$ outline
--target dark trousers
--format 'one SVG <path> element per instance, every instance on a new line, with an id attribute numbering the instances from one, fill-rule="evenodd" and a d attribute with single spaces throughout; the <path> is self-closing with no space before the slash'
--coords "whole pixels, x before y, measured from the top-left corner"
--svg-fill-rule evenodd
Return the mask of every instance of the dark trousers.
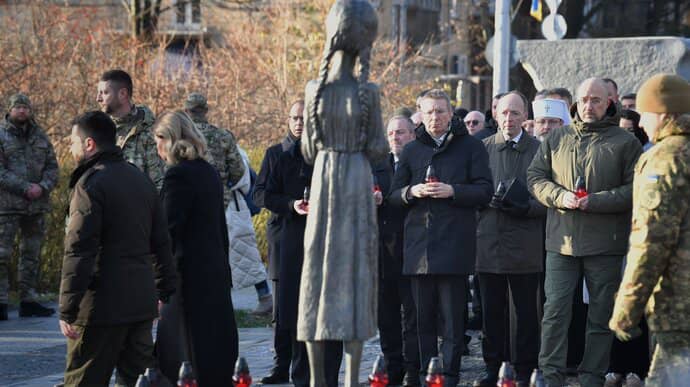
<path id="1" fill-rule="evenodd" d="M 279 329 L 277 320 L 278 318 L 278 309 L 280 293 L 277 279 L 273 281 L 273 311 L 274 333 L 274 367 L 271 373 L 282 375 L 286 375 L 289 373 L 292 354 L 292 350 L 294 337 L 289 330 Z"/>
<path id="2" fill-rule="evenodd" d="M 539 273 L 519 274 L 505 274 L 479 273 L 480 288 L 482 293 L 483 327 L 482 351 L 487 370 L 490 374 L 497 376 L 502 361 L 510 358 L 520 379 L 528 380 L 531 372 L 537 365 L 539 346 L 539 324 L 537 306 L 537 299 L 539 284 Z M 508 306 L 512 302 L 514 316 L 515 334 L 508 338 L 506 333 L 511 332 L 508 325 L 509 318 L 507 314 Z M 509 347 L 510 355 L 506 353 L 506 341 L 511 343 Z"/>
<path id="3" fill-rule="evenodd" d="M 447 386 L 455 386 L 458 382 L 461 363 L 461 356 L 465 347 L 464 338 L 464 323 L 466 303 L 467 279 L 465 275 L 419 275 L 412 277 L 413 294 L 415 303 L 417 307 L 417 322 L 421 367 L 420 374 L 424 377 L 426 372 L 426 368 L 431 358 L 439 355 L 443 356 L 444 370 Z M 438 342 L 439 335 L 442 339 L 439 352 Z"/>
<path id="4" fill-rule="evenodd" d="M 378 318 L 378 324 L 381 348 L 386 362 L 390 385 L 400 385 L 405 374 L 417 376 L 420 368 L 417 329 L 416 310 L 412 293 L 410 278 L 406 276 L 389 276 L 381 279 L 379 283 Z"/>
<path id="5" fill-rule="evenodd" d="M 623 342 L 614 337 L 612 346 L 609 371 L 625 375 L 626 374 L 632 372 L 644 379 L 647 375 L 650 366 L 649 341 L 649 331 L 644 317 L 639 324 L 642 334 L 639 336 L 626 342 Z"/>
<path id="6" fill-rule="evenodd" d="M 153 356 L 152 321 L 148 321 L 110 326 L 76 326 L 79 337 L 75 339 L 67 339 L 67 347 L 66 366 L 64 380 L 65 386 L 108 386 L 114 369 L 117 369 L 116 386 L 134 386 L 139 375 L 144 373 L 145 369 L 154 367 L 155 361 Z"/>
<path id="7" fill-rule="evenodd" d="M 576 369 L 582 360 L 584 354 L 585 344 L 585 338 L 587 319 L 588 305 L 584 303 L 583 296 L 583 286 L 584 274 L 579 278 L 573 299 L 572 312 L 572 316 L 567 333 L 568 337 L 567 366 L 570 369 Z"/>
<path id="8" fill-rule="evenodd" d="M 292 365 L 291 374 L 292 384 L 296 387 L 308 387 L 310 384 L 310 371 L 307 351 L 305 342 L 298 341 L 294 340 L 292 347 Z M 338 387 L 338 379 L 340 367 L 342 361 L 343 349 L 343 345 L 341 341 L 325 341 L 325 375 L 327 387 Z M 293 338 L 296 338 L 296 331 L 291 332 Z"/>

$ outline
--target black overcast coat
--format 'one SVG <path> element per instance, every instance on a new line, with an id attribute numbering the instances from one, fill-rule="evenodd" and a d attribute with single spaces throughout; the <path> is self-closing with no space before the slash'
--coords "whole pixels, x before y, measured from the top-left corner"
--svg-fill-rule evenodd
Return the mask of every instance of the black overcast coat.
<path id="1" fill-rule="evenodd" d="M 259 207 L 266 207 L 265 202 L 265 193 L 267 181 L 269 176 L 276 167 L 279 158 L 281 154 L 289 149 L 295 141 L 288 135 L 282 142 L 272 146 L 267 149 L 258 174 L 252 194 L 252 198 L 255 205 Z M 268 274 L 270 279 L 274 281 L 279 280 L 280 254 L 279 247 L 283 221 L 281 215 L 272 211 L 266 226 L 266 236 L 268 244 Z"/>
<path id="2" fill-rule="evenodd" d="M 298 140 L 285 152 L 281 153 L 275 166 L 268 177 L 264 197 L 264 203 L 267 209 L 280 216 L 282 220 L 282 231 L 280 237 L 280 262 L 278 287 L 279 285 L 278 325 L 280 329 L 297 330 L 297 315 L 301 274 L 304 256 L 304 237 L 307 216 L 297 214 L 293 208 L 293 203 L 297 200 L 302 199 L 305 187 L 311 184 L 312 167 L 304 162 L 300 149 Z"/>
<path id="3" fill-rule="evenodd" d="M 393 189 L 389 199 L 392 204 L 409 208 L 404 225 L 404 254 L 403 274 L 469 274 L 474 272 L 477 227 L 476 214 L 477 207 L 488 204 L 492 195 L 493 187 L 487 152 L 482 142 L 468 133 L 463 123 L 453 118 L 450 130 L 444 142 L 439 147 L 421 124 L 416 130 L 416 139 L 405 146 L 400 158 L 399 166 L 394 178 Z M 431 163 L 441 182 L 452 185 L 454 192 L 454 197 L 444 199 L 422 198 L 406 198 L 409 188 L 424 181 L 426 168 Z"/>
<path id="4" fill-rule="evenodd" d="M 217 170 L 201 158 L 193 160 L 184 160 L 169 168 L 164 179 L 161 195 L 167 215 L 167 222 L 180 279 L 180 289 L 163 308 L 157 331 L 156 351 L 162 372 L 171 381 L 176 380 L 181 361 L 190 360 L 200 386 L 232 386 L 233 365 L 238 355 L 238 337 L 231 297 L 231 272 L 228 256 L 228 237 L 223 200 L 223 188 Z"/>
<path id="5" fill-rule="evenodd" d="M 394 205 L 388 200 L 384 200 L 383 204 L 377 207 L 377 212 L 378 228 L 380 237 L 379 250 L 379 278 L 394 279 L 398 279 L 402 271 L 403 227 L 406 211 Z M 394 172 L 394 161 L 393 156 L 391 153 L 384 161 L 376 164 L 372 168 L 376 181 L 385 197 L 389 196 L 392 187 Z"/>

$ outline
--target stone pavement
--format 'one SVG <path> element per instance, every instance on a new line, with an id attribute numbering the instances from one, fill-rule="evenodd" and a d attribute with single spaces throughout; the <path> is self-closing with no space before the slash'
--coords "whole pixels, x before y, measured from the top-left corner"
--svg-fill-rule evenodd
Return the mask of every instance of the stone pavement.
<path id="1" fill-rule="evenodd" d="M 10 311 L 10 320 L 0 322 L 0 387 L 49 387 L 61 381 L 64 368 L 66 346 L 64 338 L 59 331 L 57 316 L 46 318 L 18 318 L 16 309 Z M 272 365 L 272 330 L 268 328 L 244 328 L 239 330 L 239 351 L 248 361 L 253 379 L 257 381 L 268 373 Z M 470 356 L 463 357 L 460 386 L 471 385 L 472 381 L 479 377 L 483 368 L 479 338 L 479 332 L 472 331 L 473 340 L 470 345 Z M 380 352 L 378 337 L 369 340 L 365 345 L 360 376 L 360 381 L 365 382 L 376 357 Z M 236 309 L 252 310 L 256 305 L 257 300 L 255 289 L 251 288 L 233 291 L 233 301 Z M 341 370 L 341 382 L 344 378 L 344 370 Z"/>

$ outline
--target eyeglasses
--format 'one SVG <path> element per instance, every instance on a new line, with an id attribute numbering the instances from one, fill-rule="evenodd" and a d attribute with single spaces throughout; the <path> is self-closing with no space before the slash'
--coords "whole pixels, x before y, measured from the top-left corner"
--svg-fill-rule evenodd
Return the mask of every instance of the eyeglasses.
<path id="1" fill-rule="evenodd" d="M 475 126 L 479 124 L 481 122 L 478 120 L 467 120 L 463 122 L 467 125 Z"/>
<path id="2" fill-rule="evenodd" d="M 290 116 L 289 118 L 293 121 L 302 121 L 303 123 L 304 119 L 303 116 Z"/>
<path id="3" fill-rule="evenodd" d="M 588 103 L 588 102 L 592 104 L 593 105 L 599 105 L 605 101 L 609 101 L 606 99 L 607 100 L 597 97 L 582 97 L 577 100 L 578 103 L 583 105 Z"/>

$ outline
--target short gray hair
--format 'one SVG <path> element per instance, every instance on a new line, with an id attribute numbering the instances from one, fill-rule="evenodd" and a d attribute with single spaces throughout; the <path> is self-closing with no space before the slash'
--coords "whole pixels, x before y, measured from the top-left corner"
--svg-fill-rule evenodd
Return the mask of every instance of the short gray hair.
<path id="1" fill-rule="evenodd" d="M 432 89 L 425 93 L 421 98 L 420 102 L 426 99 L 434 99 L 438 100 L 442 99 L 446 101 L 447 105 L 448 105 L 449 111 L 452 111 L 452 107 L 450 98 L 446 92 L 444 90 L 440 89 Z"/>
<path id="2" fill-rule="evenodd" d="M 387 121 L 386 128 L 395 120 L 401 120 L 405 122 L 408 126 L 410 131 L 414 133 L 415 127 L 415 125 L 413 121 L 408 117 L 404 115 L 396 115 L 392 117 Z"/>

